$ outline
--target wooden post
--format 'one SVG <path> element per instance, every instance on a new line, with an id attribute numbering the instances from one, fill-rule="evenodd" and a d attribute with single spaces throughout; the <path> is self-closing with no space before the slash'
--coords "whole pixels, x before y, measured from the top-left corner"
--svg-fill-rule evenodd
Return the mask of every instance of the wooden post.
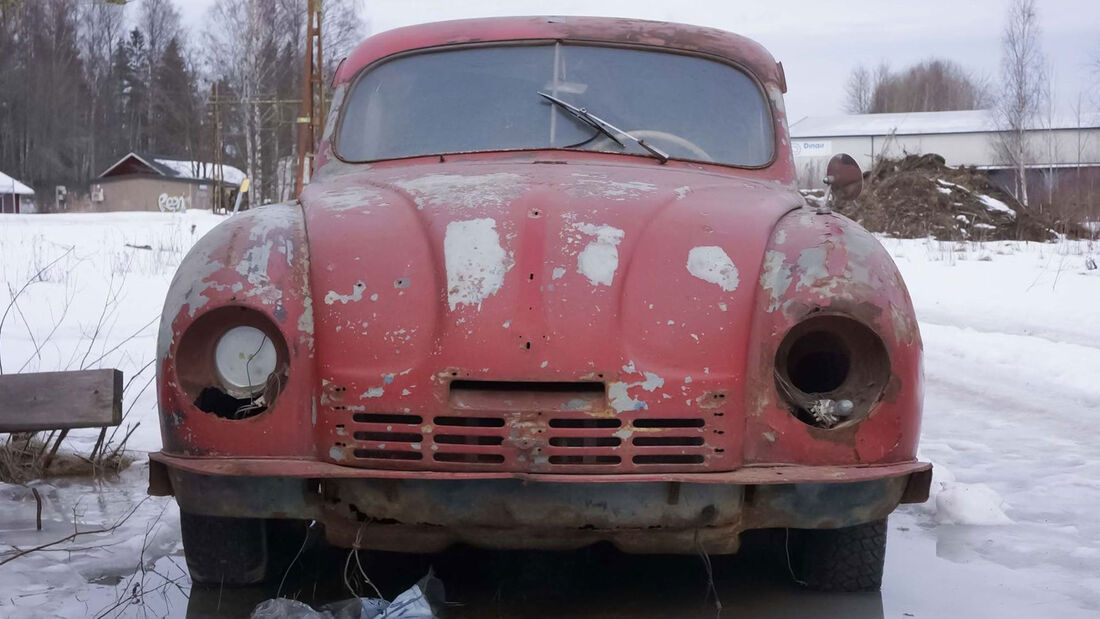
<path id="1" fill-rule="evenodd" d="M 42 500 L 37 488 L 32 487 L 31 491 L 36 501 L 36 531 L 42 531 L 42 522 L 41 518 L 42 512 Z"/>

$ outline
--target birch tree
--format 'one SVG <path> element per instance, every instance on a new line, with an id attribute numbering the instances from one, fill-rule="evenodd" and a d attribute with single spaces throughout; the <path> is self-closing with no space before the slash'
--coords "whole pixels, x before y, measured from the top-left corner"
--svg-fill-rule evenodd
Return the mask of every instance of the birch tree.
<path id="1" fill-rule="evenodd" d="M 252 186 L 248 196 L 250 206 L 258 205 L 266 198 L 279 197 L 278 181 L 280 162 L 293 154 L 296 111 L 287 120 L 282 113 L 284 103 L 292 100 L 297 107 L 303 70 L 307 0 L 217 0 L 210 10 L 204 35 L 209 64 L 216 80 L 228 80 L 237 96 L 231 115 L 243 133 L 245 164 Z M 340 59 L 361 40 L 363 28 L 357 9 L 359 0 L 325 0 L 322 5 L 322 33 L 326 64 L 326 78 L 330 77 Z"/>
<path id="2" fill-rule="evenodd" d="M 277 4 L 256 0 L 217 0 L 210 10 L 209 27 L 205 34 L 210 63 L 232 86 L 239 96 L 239 104 L 234 106 L 234 117 L 243 131 L 245 146 L 245 162 L 247 174 L 252 183 L 248 196 L 250 207 L 259 205 L 264 189 L 263 167 L 263 150 L 260 143 L 262 127 L 260 107 L 261 99 L 270 80 L 271 63 L 265 61 L 265 52 L 275 46 Z"/>
<path id="3" fill-rule="evenodd" d="M 1024 207 L 1029 206 L 1026 168 L 1033 158 L 1027 132 L 1034 124 L 1041 105 L 1043 89 L 1043 56 L 1040 44 L 1040 28 L 1034 0 L 1014 0 L 1008 12 L 1008 21 L 1002 36 L 1001 91 L 996 111 L 1000 128 L 995 145 L 1001 159 L 1015 170 L 1015 196 Z"/>
<path id="4" fill-rule="evenodd" d="M 105 160 L 117 155 L 114 151 L 114 140 L 109 139 L 109 132 L 117 128 L 117 100 L 113 95 L 113 79 L 116 48 L 121 42 L 124 32 L 125 6 L 103 2 L 78 4 L 78 45 L 84 61 L 85 74 L 90 92 L 89 109 L 90 121 L 87 125 L 88 135 L 88 165 L 85 174 L 89 176 L 95 175 Z"/>

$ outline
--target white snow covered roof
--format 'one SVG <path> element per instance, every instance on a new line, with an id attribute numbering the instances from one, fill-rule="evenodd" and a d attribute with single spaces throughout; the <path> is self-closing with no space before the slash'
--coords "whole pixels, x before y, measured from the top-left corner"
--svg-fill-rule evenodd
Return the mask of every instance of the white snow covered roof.
<path id="1" fill-rule="evenodd" d="M 155 162 L 173 171 L 177 177 L 211 181 L 215 180 L 215 167 L 213 163 L 193 161 L 165 159 L 157 158 Z M 230 184 L 238 185 L 242 183 L 246 176 L 239 168 L 222 164 L 222 171 L 223 181 Z"/>
<path id="2" fill-rule="evenodd" d="M 849 115 L 815 116 L 805 117 L 789 127 L 792 138 L 897 135 L 915 135 L 990 132 L 999 130 L 996 114 L 991 110 L 897 113 Z M 1049 122 L 1037 121 L 1035 129 L 1055 129 L 1100 128 L 1100 113 L 1087 113 L 1078 118 L 1074 115 L 1058 115 Z"/>
<path id="3" fill-rule="evenodd" d="M 35 192 L 31 188 L 0 171 L 0 194 L 12 194 L 33 196 Z"/>
<path id="4" fill-rule="evenodd" d="M 209 181 L 215 181 L 215 164 L 208 162 L 157 158 L 132 152 L 125 156 L 102 173 L 99 178 L 107 177 L 117 168 L 129 160 L 135 160 L 153 172 L 168 177 L 190 180 Z M 235 167 L 222 164 L 222 178 L 224 182 L 233 185 L 240 185 L 246 177 L 244 172 Z"/>

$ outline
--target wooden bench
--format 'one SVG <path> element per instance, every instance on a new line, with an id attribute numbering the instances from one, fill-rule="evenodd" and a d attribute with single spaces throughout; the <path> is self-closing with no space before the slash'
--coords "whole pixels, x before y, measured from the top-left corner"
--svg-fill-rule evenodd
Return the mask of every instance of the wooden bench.
<path id="1" fill-rule="evenodd" d="M 48 468 L 60 445 L 71 429 L 101 427 L 101 432 L 91 457 L 103 446 L 107 428 L 120 425 L 122 416 L 123 373 L 115 368 L 77 371 L 0 375 L 0 433 L 30 433 L 51 430 L 51 435 L 46 440 L 44 448 L 49 446 L 54 431 L 61 431 L 44 461 L 44 469 Z M 36 502 L 36 529 L 41 530 L 42 499 L 36 488 L 31 489 Z"/>
<path id="2" fill-rule="evenodd" d="M 25 433 L 60 430 L 61 434 L 47 457 L 46 467 L 70 429 L 102 427 L 100 443 L 107 428 L 121 424 L 122 412 L 123 373 L 116 369 L 97 369 L 80 371 L 15 374 L 0 375 L 0 433 Z"/>

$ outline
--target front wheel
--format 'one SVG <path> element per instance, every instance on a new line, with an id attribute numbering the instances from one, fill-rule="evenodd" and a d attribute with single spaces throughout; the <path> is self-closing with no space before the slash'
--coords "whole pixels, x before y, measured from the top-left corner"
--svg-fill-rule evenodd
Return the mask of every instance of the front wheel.
<path id="1" fill-rule="evenodd" d="M 887 520 L 883 519 L 859 525 L 837 529 L 805 530 L 801 532 L 800 560 L 802 584 L 811 589 L 822 591 L 843 592 L 877 591 L 881 588 L 884 564 L 887 534 Z"/>
<path id="2" fill-rule="evenodd" d="M 193 582 L 200 584 L 234 586 L 254 585 L 265 581 L 268 575 L 269 554 L 266 528 L 264 519 L 205 516 L 181 511 L 181 531 L 186 562 Z"/>

